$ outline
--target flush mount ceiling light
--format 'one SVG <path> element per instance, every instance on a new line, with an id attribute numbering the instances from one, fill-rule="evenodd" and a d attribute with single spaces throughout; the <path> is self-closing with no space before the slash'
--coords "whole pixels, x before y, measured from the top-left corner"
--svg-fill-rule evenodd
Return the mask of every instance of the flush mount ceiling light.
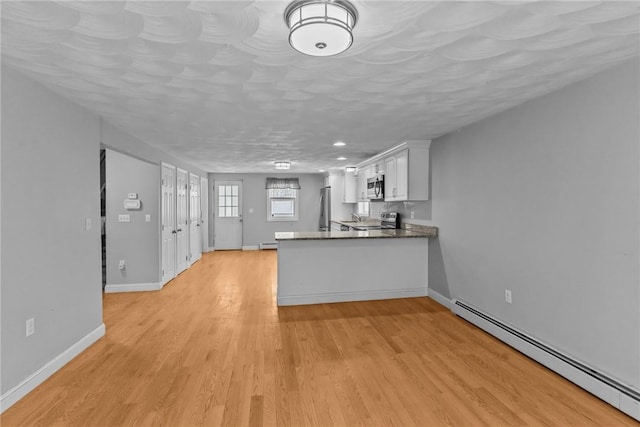
<path id="1" fill-rule="evenodd" d="M 346 145 L 347 144 L 341 141 L 338 141 L 333 144 L 333 145 L 337 147 L 342 147 Z"/>
<path id="2" fill-rule="evenodd" d="M 337 158 L 337 160 L 342 161 L 347 160 L 347 158 L 343 156 L 341 156 Z"/>
<path id="3" fill-rule="evenodd" d="M 352 31 L 358 18 L 357 11 L 353 5 L 345 0 L 298 0 L 291 3 L 285 10 L 284 17 L 290 31 L 289 42 L 294 49 L 302 53 L 313 56 L 332 56 L 346 51 L 351 45 L 353 41 Z"/>
<path id="4" fill-rule="evenodd" d="M 290 162 L 278 161 L 276 162 L 274 162 L 275 168 L 275 169 L 282 170 L 289 170 L 291 165 Z"/>
<path id="5" fill-rule="evenodd" d="M 355 172 L 356 171 L 356 167 L 352 166 L 347 166 L 345 169 L 346 172 L 351 173 Z"/>

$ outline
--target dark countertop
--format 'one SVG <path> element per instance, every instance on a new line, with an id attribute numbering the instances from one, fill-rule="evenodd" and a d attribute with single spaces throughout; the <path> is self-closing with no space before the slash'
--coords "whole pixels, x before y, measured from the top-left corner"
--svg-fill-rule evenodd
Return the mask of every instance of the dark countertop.
<path id="1" fill-rule="evenodd" d="M 276 232 L 275 237 L 276 241 L 293 240 L 321 240 L 344 239 L 397 238 L 425 238 L 437 236 L 437 227 L 428 227 L 433 230 L 415 231 L 400 229 L 390 229 L 362 231 L 338 231 L 294 232 Z"/>

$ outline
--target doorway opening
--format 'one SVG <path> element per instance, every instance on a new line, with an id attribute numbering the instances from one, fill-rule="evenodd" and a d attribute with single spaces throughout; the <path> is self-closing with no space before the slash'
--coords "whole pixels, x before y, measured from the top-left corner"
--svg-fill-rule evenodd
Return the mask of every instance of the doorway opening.
<path id="1" fill-rule="evenodd" d="M 101 222 L 101 248 L 102 270 L 102 289 L 104 293 L 106 285 L 106 229 L 105 231 L 106 225 L 106 149 L 100 149 L 100 186 Z"/>

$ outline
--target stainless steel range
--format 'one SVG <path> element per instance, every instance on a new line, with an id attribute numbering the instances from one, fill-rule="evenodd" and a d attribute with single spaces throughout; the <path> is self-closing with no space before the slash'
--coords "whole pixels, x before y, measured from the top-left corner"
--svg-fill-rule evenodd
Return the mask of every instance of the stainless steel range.
<path id="1" fill-rule="evenodd" d="M 401 228 L 400 225 L 400 215 L 396 212 L 381 212 L 381 229 L 397 229 Z"/>
<path id="2" fill-rule="evenodd" d="M 380 225 L 376 225 L 354 224 L 349 228 L 356 231 L 363 231 L 385 229 L 393 229 L 400 228 L 400 215 L 396 212 L 382 212 L 381 215 L 381 221 Z"/>

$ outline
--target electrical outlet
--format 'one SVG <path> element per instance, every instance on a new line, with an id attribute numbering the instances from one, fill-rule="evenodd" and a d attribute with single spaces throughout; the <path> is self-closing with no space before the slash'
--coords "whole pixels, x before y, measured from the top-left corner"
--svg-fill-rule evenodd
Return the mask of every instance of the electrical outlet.
<path id="1" fill-rule="evenodd" d="M 26 336 L 28 337 L 34 334 L 35 332 L 35 319 L 33 318 L 31 318 L 26 321 Z"/>
<path id="2" fill-rule="evenodd" d="M 119 260 L 119 270 L 123 270 L 127 267 L 126 266 L 125 260 Z"/>
<path id="3" fill-rule="evenodd" d="M 150 214 L 146 214 L 145 216 L 145 220 L 146 222 L 150 222 L 151 220 L 151 216 Z"/>
<path id="4" fill-rule="evenodd" d="M 86 218 L 85 221 L 85 231 L 88 231 L 92 229 L 92 222 L 91 218 Z"/>
<path id="5" fill-rule="evenodd" d="M 505 290 L 505 301 L 510 304 L 512 303 L 512 295 L 511 290 Z"/>

